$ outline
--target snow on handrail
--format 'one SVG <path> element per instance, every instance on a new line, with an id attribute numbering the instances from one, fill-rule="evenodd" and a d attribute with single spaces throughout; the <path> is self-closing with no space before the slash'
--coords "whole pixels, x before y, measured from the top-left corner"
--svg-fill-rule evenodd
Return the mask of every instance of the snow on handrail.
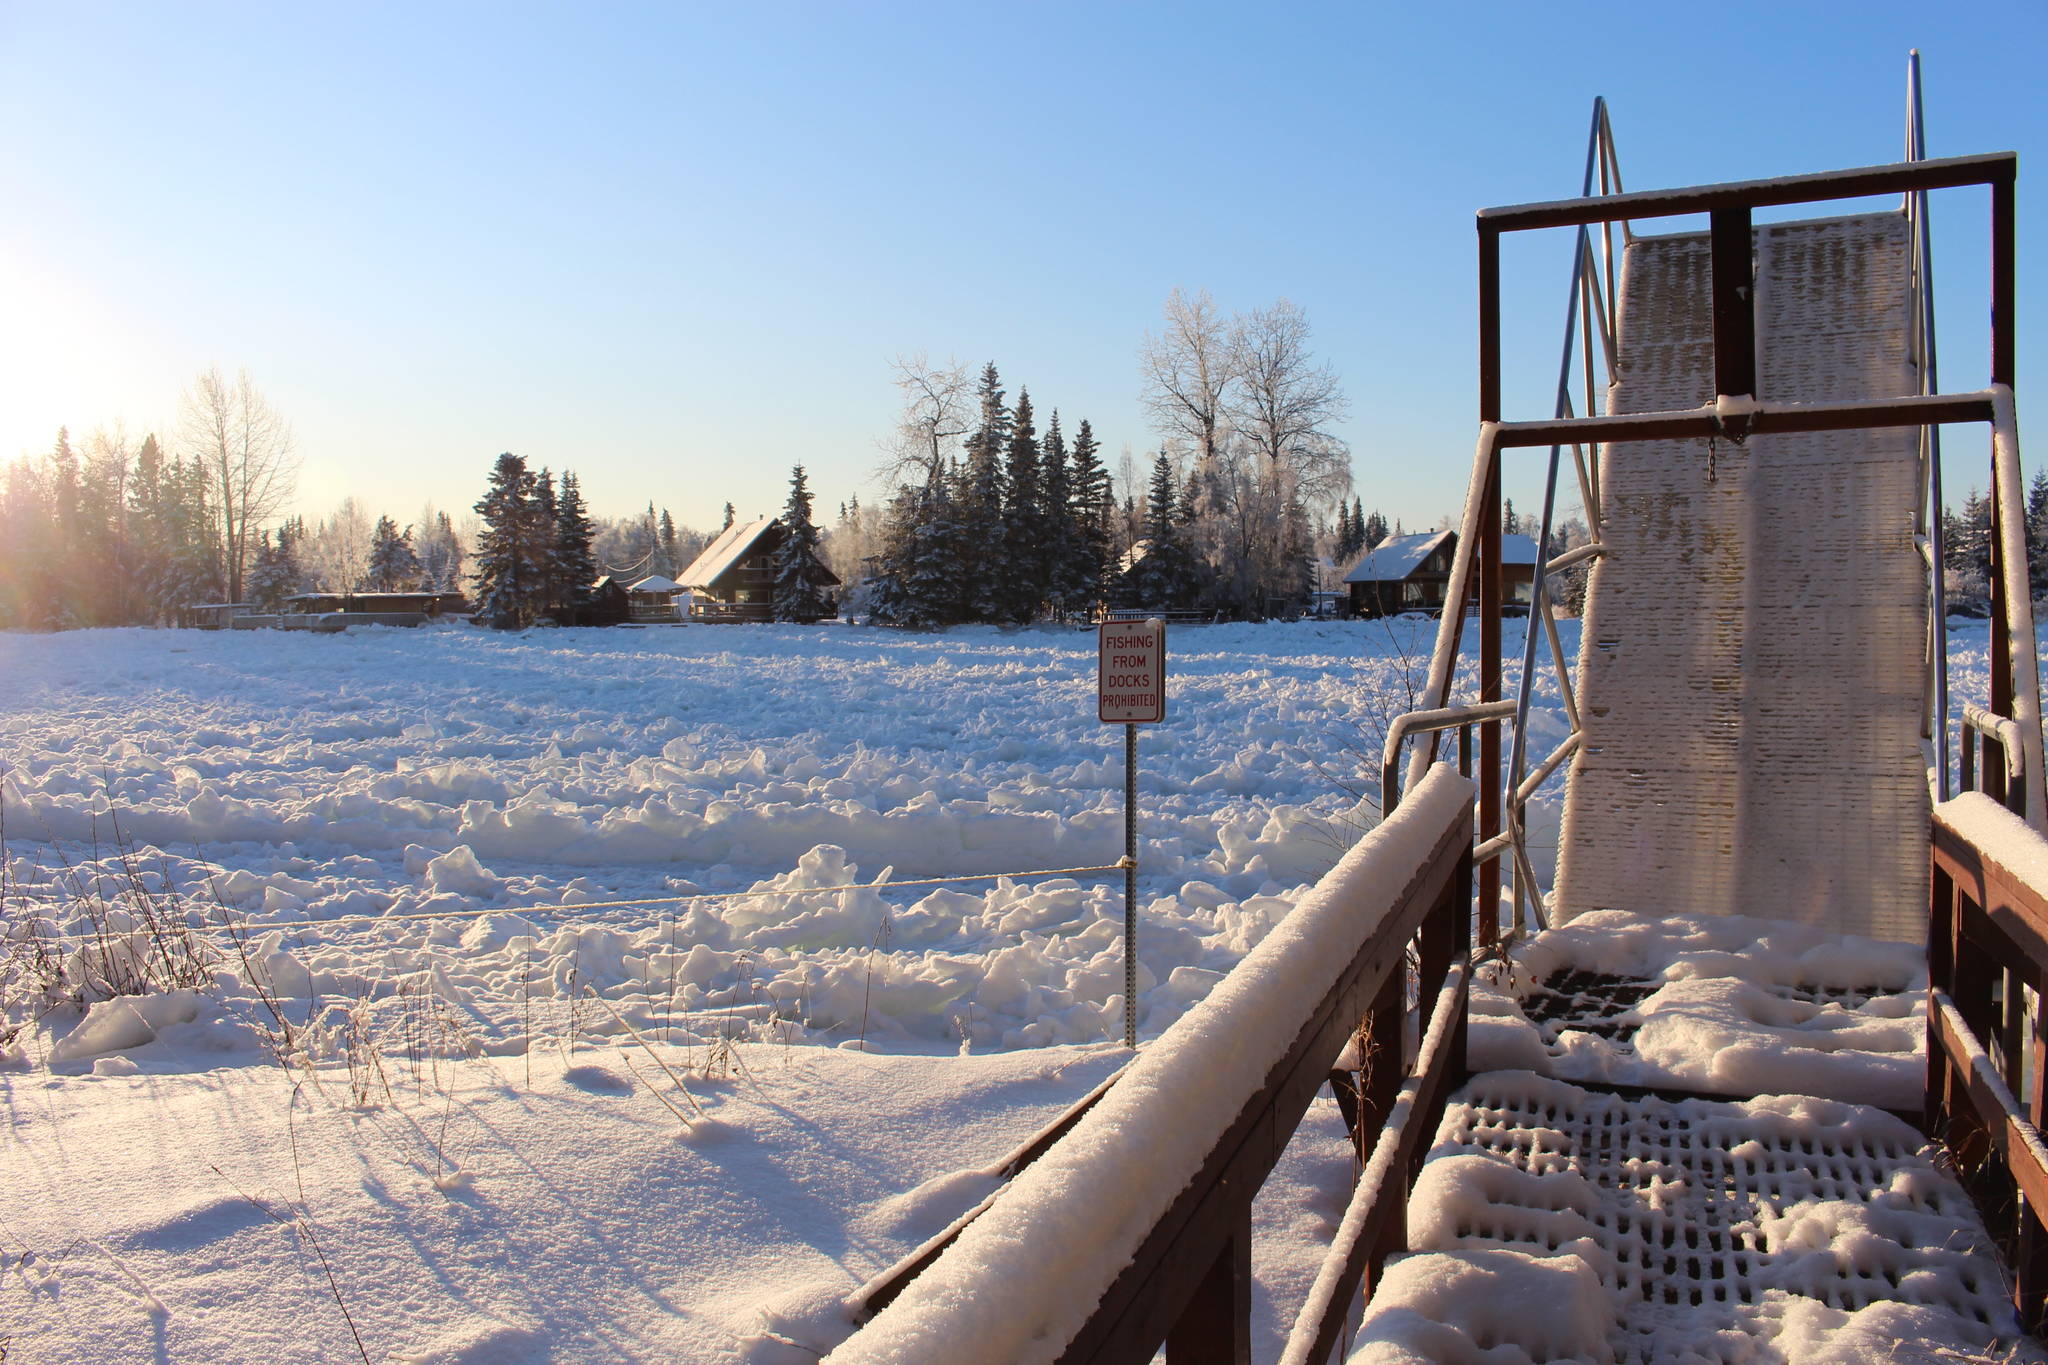
<path id="1" fill-rule="evenodd" d="M 1357 1182 L 1336 1236 L 1301 1307 L 1282 1354 L 1279 1365 L 1313 1365 L 1328 1355 L 1317 1353 L 1328 1324 L 1338 1315 L 1338 1306 L 1356 1292 L 1369 1238 L 1380 1230 L 1372 1225 L 1392 1180 L 1404 1178 L 1415 1142 L 1429 1134 L 1411 1135 L 1408 1131 L 1423 1103 L 1423 1091 L 1437 1070 L 1460 1013 L 1458 1007 L 1470 981 L 1470 963 L 1456 962 L 1442 986 L 1414 1067 L 1404 1082 L 1366 1168 Z"/>
<path id="2" fill-rule="evenodd" d="M 949 1360 L 1053 1361 L 1067 1349 L 1242 1110 L 1260 1092 L 1298 1034 L 1340 980 L 1361 944 L 1401 904 L 1405 889 L 1431 862 L 1448 830 L 1469 818 L 1474 786 L 1446 765 L 1437 766 L 1386 821 L 1367 834 L 1227 978 L 1134 1061 L 1121 1080 L 1062 1141 L 1026 1170 L 902 1295 L 828 1357 L 839 1364 Z"/>
<path id="3" fill-rule="evenodd" d="M 1962 722 L 1965 728 L 1976 730 L 1997 742 L 2003 751 L 2005 772 L 2008 779 L 2024 778 L 2025 774 L 2024 736 L 2021 726 L 2013 719 L 1999 715 L 1979 703 L 1969 702 L 1962 709 Z"/>
<path id="4" fill-rule="evenodd" d="M 2017 815 L 1984 792 L 1964 792 L 1933 807 L 1932 818 L 1937 830 L 1945 830 L 1972 848 L 1983 861 L 1996 867 L 2043 902 L 2048 904 L 2048 842 Z"/>
<path id="5" fill-rule="evenodd" d="M 2048 796 L 2042 780 L 2044 768 L 2039 672 L 2026 547 L 2026 506 L 2022 489 L 2014 393 L 2008 384 L 1993 384 L 1989 391 L 1993 407 L 1993 470 L 2001 533 L 2000 555 L 2012 658 L 2014 719 L 2019 723 L 2026 762 L 2025 819 L 2036 830 L 2048 834 Z"/>

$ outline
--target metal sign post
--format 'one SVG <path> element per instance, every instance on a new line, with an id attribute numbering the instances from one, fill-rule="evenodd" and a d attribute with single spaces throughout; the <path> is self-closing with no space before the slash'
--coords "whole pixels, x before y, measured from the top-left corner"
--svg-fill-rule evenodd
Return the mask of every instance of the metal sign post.
<path id="1" fill-rule="evenodd" d="M 1136 749 L 1138 724 L 1160 723 L 1165 717 L 1165 621 L 1154 618 L 1143 621 L 1103 622 L 1099 627 L 1098 718 L 1103 723 L 1123 723 L 1125 760 L 1125 924 L 1124 947 L 1125 983 L 1124 1017 L 1126 1047 L 1136 1048 L 1136 1003 L 1137 944 L 1136 877 L 1137 870 Z"/>

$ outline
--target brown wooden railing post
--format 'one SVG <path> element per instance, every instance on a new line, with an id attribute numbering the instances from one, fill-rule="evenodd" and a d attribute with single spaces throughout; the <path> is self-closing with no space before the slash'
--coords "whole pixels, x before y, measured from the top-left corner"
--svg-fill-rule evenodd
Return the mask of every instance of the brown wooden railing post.
<path id="1" fill-rule="evenodd" d="M 1929 973 L 1926 1084 L 1922 1126 L 1929 1134 L 1938 1135 L 1946 1131 L 1949 1102 L 1949 1068 L 1945 1051 L 1934 1042 L 1939 1037 L 1937 1003 L 1940 994 L 1953 995 L 1954 929 L 1956 888 L 1946 869 L 1935 859 L 1931 872 L 1927 953 Z M 1964 732 L 1967 752 L 1968 728 Z"/>
<path id="2" fill-rule="evenodd" d="M 1369 1160 L 1395 1104 L 1407 1071 L 1404 1045 L 1406 1030 L 1405 989 L 1405 964 L 1396 964 L 1382 985 L 1368 1016 L 1367 1035 L 1371 1048 L 1365 1059 L 1367 1070 L 1361 1079 L 1359 1124 L 1356 1137 L 1361 1169 Z M 1384 1223 L 1365 1278 L 1365 1291 L 1369 1294 L 1386 1256 L 1406 1249 L 1405 1200 Z M 1421 989 L 1425 998 L 1432 993 L 1427 983 Z"/>
<path id="3" fill-rule="evenodd" d="M 1231 1230 L 1188 1305 L 1170 1331 L 1166 1343 L 1167 1365 L 1250 1365 L 1251 1263 L 1250 1191 L 1246 1191 L 1238 1206 Z"/>
<path id="4" fill-rule="evenodd" d="M 2044 1230 L 2038 1208 L 2020 1219 L 2020 1232 L 2015 1271 L 2015 1295 L 2021 1318 L 2031 1328 L 2038 1329 L 2048 1304 L 2048 1230 Z M 2048 1063 L 2048 995 L 2040 989 L 2045 983 L 2037 978 L 2031 1082 L 2022 1099 L 2028 1119 L 2039 1131 L 2044 1115 L 2044 1098 L 2048 1098 L 2048 1078 L 2044 1078 L 2043 1066 Z"/>

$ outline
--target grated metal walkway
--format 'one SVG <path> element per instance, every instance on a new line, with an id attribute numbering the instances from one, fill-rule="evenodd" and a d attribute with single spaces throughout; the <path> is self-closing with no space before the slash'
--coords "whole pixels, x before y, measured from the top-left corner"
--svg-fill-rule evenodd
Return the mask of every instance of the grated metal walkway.
<path id="1" fill-rule="evenodd" d="M 2017 1341 L 2004 1272 L 1962 1187 L 1939 1167 L 1916 1130 L 1882 1110 L 1814 1098 L 1775 1096 L 1746 1101 L 1634 1099 L 1517 1072 L 1476 1076 L 1451 1102 L 1411 1205 L 1410 1248 L 1428 1254 L 1504 1251 L 1577 1257 L 1596 1273 L 1610 1303 L 1605 1352 L 1574 1349 L 1569 1356 L 1643 1365 L 1680 1360 L 1703 1365 L 1739 1365 L 1804 1358 L 1814 1338 L 1838 1337 L 1834 1349 L 1869 1350 L 1910 1326 L 1913 1352 L 1872 1358 L 1983 1359 Z M 1412 1264 L 1375 1298 L 1358 1344 L 1373 1345 L 1376 1324 L 1401 1321 L 1400 1283 L 1427 1277 L 1426 1264 Z M 1787 1351 L 1784 1337 L 1795 1325 L 1805 1347 Z"/>

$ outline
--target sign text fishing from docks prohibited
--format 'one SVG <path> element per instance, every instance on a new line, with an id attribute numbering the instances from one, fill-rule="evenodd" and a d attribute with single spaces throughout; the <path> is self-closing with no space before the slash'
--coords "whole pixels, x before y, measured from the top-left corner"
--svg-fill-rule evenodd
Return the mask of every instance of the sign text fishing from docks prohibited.
<path id="1" fill-rule="evenodd" d="M 1146 620 L 1102 622 L 1099 627 L 1099 688 L 1098 713 L 1100 722 L 1133 724 L 1162 722 L 1165 715 L 1165 621 L 1154 618 Z"/>

